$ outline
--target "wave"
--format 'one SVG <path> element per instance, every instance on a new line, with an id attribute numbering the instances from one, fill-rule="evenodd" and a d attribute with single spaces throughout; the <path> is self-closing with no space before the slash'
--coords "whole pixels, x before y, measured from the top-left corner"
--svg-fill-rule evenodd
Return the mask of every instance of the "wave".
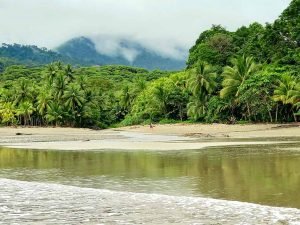
<path id="1" fill-rule="evenodd" d="M 172 196 L 157 194 L 151 194 L 115 191 L 101 189 L 85 188 L 64 185 L 22 181 L 6 179 L 0 179 L 0 224 L 9 224 L 13 223 L 32 224 L 97 224 L 101 223 L 118 224 L 256 224 L 289 224 L 296 225 L 300 224 L 300 210 L 296 209 L 265 206 L 256 204 L 197 197 L 190 197 Z"/>

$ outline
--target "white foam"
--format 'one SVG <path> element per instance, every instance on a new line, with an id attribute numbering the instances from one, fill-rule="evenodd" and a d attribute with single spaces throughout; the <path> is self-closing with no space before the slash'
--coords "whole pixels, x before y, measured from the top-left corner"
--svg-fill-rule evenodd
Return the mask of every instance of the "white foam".
<path id="1" fill-rule="evenodd" d="M 205 198 L 168 196 L 167 195 L 121 192 L 98 189 L 83 188 L 63 185 L 32 182 L 27 182 L 5 179 L 0 179 L 0 224 L 9 224 L 13 223 L 30 224 L 34 223 L 43 224 L 98 224 L 102 223 L 125 224 L 208 224 L 290 224 L 295 225 L 300 224 L 300 210 L 296 209 L 271 207 L 254 204 Z"/>

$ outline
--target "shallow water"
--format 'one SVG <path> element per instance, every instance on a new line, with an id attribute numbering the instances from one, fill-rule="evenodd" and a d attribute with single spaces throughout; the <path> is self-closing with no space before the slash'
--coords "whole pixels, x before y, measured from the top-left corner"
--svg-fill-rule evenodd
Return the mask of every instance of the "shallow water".
<path id="1" fill-rule="evenodd" d="M 169 223 L 188 224 L 271 224 L 283 222 L 294 224 L 300 224 L 300 211 L 234 202 L 231 200 L 274 206 L 300 208 L 300 145 L 296 143 L 287 145 L 274 145 L 220 148 L 210 148 L 205 150 L 193 151 L 155 152 L 142 151 L 138 152 L 128 151 L 75 152 L 0 149 L 0 220 L 4 223 L 21 222 L 30 224 L 43 222 L 52 223 L 86 223 L 90 224 L 99 223 L 125 224 L 140 223 L 165 224 Z M 214 200 L 210 198 L 230 200 L 226 201 Z"/>
<path id="2" fill-rule="evenodd" d="M 100 189 L 79 188 L 79 187 L 40 183 L 16 181 L 12 180 L 0 179 L 1 188 L 0 191 L 0 224 L 113 224 L 197 224 L 214 225 L 251 224 L 255 225 L 260 224 L 285 224 L 298 225 L 300 220 L 300 210 L 283 208 L 275 208 L 245 203 L 192 197 L 181 197 L 152 194 L 147 194 L 127 192 L 119 192 Z"/>

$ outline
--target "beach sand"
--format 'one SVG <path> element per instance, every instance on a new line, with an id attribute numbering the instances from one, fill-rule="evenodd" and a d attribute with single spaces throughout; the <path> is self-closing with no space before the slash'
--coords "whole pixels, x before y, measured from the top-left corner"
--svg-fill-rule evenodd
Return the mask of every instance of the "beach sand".
<path id="1" fill-rule="evenodd" d="M 113 129 L 101 130 L 97 131 L 95 130 L 76 128 L 16 128 L 6 127 L 0 128 L 0 146 L 15 148 L 42 149 L 69 150 L 168 150 L 200 149 L 205 147 L 260 144 L 283 143 L 294 141 L 300 141 L 300 123 L 294 123 L 292 124 L 264 124 L 236 125 L 214 124 L 183 124 L 161 125 L 154 125 L 153 129 L 148 126 L 136 126 Z"/>

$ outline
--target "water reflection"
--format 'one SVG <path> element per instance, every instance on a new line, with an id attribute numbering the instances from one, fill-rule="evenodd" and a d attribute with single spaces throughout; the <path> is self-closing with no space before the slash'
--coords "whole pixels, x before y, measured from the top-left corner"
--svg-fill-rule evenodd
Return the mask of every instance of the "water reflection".
<path id="1" fill-rule="evenodd" d="M 0 149 L 0 177 L 21 180 L 59 183 L 83 187 L 89 187 L 125 191 L 155 193 L 190 196 L 204 196 L 223 199 L 243 201 L 277 206 L 294 207 L 300 208 L 300 197 L 298 193 L 300 185 L 300 151 L 294 151 L 300 148 L 299 144 L 292 144 L 288 146 L 277 145 L 269 146 L 217 148 L 195 151 L 157 152 L 149 152 L 145 151 L 135 152 L 70 152 Z M 290 152 L 286 149 L 291 148 L 295 150 Z"/>

